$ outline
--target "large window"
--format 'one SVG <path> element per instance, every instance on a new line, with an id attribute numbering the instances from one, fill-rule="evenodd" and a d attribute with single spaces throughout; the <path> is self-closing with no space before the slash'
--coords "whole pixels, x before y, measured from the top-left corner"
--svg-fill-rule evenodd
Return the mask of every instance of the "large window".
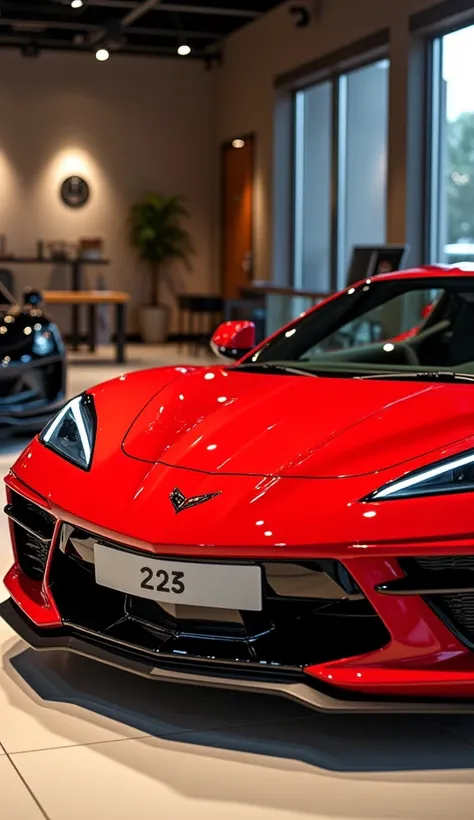
<path id="1" fill-rule="evenodd" d="M 380 60 L 297 92 L 295 100 L 294 261 L 294 285 L 300 288 L 323 291 L 344 286 L 353 245 L 384 244 L 385 238 L 387 183 L 388 89 L 389 60 Z"/>
<path id="2" fill-rule="evenodd" d="M 302 289 L 325 290 L 330 277 L 331 251 L 331 144 L 332 90 L 331 83 L 323 83 L 297 93 L 295 103 L 295 184 L 294 245 L 295 252 L 294 277 L 294 286 Z"/>
<path id="3" fill-rule="evenodd" d="M 358 245 L 384 244 L 386 236 L 387 163 L 388 127 L 388 102 L 389 98 L 388 77 L 388 60 L 383 60 L 347 74 L 340 79 L 339 173 L 339 222 L 340 252 L 338 260 L 338 287 L 344 286 L 353 246 Z"/>
<path id="4" fill-rule="evenodd" d="M 431 214 L 429 236 L 430 243 L 429 254 L 431 262 L 455 263 L 463 260 L 474 261 L 474 82 L 474 25 L 453 32 L 435 40 L 432 49 L 432 106 L 433 110 L 431 148 Z"/>

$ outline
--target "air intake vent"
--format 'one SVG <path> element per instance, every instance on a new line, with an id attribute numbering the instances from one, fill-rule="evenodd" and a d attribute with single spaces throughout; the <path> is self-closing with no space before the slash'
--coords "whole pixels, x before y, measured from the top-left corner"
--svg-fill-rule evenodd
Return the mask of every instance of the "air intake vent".
<path id="1" fill-rule="evenodd" d="M 12 504 L 7 505 L 5 511 L 14 523 L 13 527 L 15 544 L 19 563 L 23 572 L 33 580 L 42 580 L 44 574 L 55 525 L 55 518 L 42 508 L 32 503 L 18 494 L 12 493 Z"/>
<path id="2" fill-rule="evenodd" d="M 436 572 L 464 570 L 474 570 L 474 555 L 455 555 L 451 556 L 419 557 L 411 559 L 418 569 L 428 572 L 432 571 Z"/>
<path id="3" fill-rule="evenodd" d="M 461 593 L 438 596 L 431 598 L 432 605 L 448 619 L 465 642 L 474 645 L 474 593 Z"/>
<path id="4" fill-rule="evenodd" d="M 426 586 L 430 586 L 429 581 L 431 576 L 435 588 L 443 585 L 443 575 L 448 587 L 453 587 L 452 577 L 462 580 L 466 588 L 471 583 L 470 579 L 474 569 L 474 555 L 455 555 L 451 556 L 420 557 L 403 559 L 398 562 L 409 578 L 421 573 Z M 432 593 L 423 596 L 426 601 L 443 620 L 448 627 L 463 641 L 470 646 L 474 648 L 474 592 L 463 590 L 456 592 L 453 588 L 441 595 Z M 460 587 L 461 583 L 455 585 Z"/>

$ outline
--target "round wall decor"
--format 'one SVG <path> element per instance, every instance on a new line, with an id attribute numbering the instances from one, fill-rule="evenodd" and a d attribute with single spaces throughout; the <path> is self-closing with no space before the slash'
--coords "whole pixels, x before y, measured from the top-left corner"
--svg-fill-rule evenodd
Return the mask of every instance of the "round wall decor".
<path id="1" fill-rule="evenodd" d="M 75 208 L 83 206 L 88 201 L 90 194 L 89 184 L 83 178 L 76 176 L 72 176 L 63 181 L 61 186 L 60 193 L 62 201 L 69 207 Z"/>

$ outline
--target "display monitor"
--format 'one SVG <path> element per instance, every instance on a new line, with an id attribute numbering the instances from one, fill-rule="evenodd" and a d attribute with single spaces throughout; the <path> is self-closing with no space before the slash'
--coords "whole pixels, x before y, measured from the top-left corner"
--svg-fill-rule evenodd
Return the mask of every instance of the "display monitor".
<path id="1" fill-rule="evenodd" d="M 402 269 L 407 257 L 410 247 L 406 244 L 402 245 L 368 246 L 355 246 L 353 249 L 351 263 L 349 269 L 347 281 L 347 287 L 365 278 L 368 278 L 385 273 Z"/>

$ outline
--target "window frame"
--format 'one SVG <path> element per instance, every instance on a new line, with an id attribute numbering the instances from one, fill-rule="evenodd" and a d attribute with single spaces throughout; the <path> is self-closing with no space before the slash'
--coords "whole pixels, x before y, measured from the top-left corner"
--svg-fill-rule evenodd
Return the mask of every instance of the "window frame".
<path id="1" fill-rule="evenodd" d="M 296 278 L 297 229 L 296 210 L 297 144 L 298 140 L 297 127 L 297 93 L 330 82 L 331 104 L 330 135 L 331 154 L 330 159 L 330 244 L 329 263 L 330 269 L 328 287 L 328 292 L 335 292 L 341 289 L 341 283 L 346 272 L 344 254 L 345 241 L 344 237 L 345 221 L 345 179 L 347 96 L 347 78 L 350 73 L 373 65 L 383 60 L 390 60 L 388 37 L 385 42 L 368 51 L 357 52 L 353 44 L 354 52 L 348 60 L 335 59 L 333 64 L 318 72 L 304 76 L 300 73 L 290 89 L 292 96 L 292 159 L 291 214 L 291 241 L 290 245 L 291 263 L 291 285 L 296 288 L 300 286 Z M 388 189 L 386 195 L 386 215 L 388 204 Z M 365 40 L 360 46 L 365 46 Z"/>

